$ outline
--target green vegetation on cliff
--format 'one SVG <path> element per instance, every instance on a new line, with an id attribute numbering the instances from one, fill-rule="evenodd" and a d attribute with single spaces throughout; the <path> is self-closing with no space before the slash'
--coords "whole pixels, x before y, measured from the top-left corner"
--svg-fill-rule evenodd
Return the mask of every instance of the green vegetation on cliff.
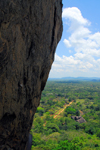
<path id="1" fill-rule="evenodd" d="M 32 150 L 87 150 L 85 149 L 94 150 L 100 150 L 100 82 L 82 81 L 65 81 L 61 82 L 53 81 L 48 81 L 44 91 L 43 90 L 40 106 L 39 106 L 35 115 L 34 120 L 31 131 L 33 137 L 32 142 Z M 72 116 L 80 116 L 84 118 L 85 122 L 81 123 L 72 119 Z"/>

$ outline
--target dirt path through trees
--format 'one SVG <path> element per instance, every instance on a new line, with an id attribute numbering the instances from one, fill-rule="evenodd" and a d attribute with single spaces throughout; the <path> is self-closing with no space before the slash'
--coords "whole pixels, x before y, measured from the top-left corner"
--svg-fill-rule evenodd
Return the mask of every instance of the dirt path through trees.
<path id="1" fill-rule="evenodd" d="M 74 100 L 72 101 L 68 104 L 65 105 L 64 108 L 61 109 L 57 112 L 59 113 L 55 112 L 58 114 L 51 115 L 49 115 L 54 117 L 52 118 L 57 118 L 64 110 L 74 102 Z M 43 125 L 44 127 L 46 125 L 46 121 Z M 41 118 L 42 118 L 42 117 L 41 116 Z"/>
<path id="2" fill-rule="evenodd" d="M 66 108 L 72 104 L 74 100 L 72 101 L 68 104 L 65 105 L 64 108 L 59 110 L 58 113 L 59 114 L 54 115 L 53 118 L 55 118 L 59 116 Z"/>
<path id="3" fill-rule="evenodd" d="M 84 113 L 80 110 L 79 109 L 80 115 L 81 117 Z"/>

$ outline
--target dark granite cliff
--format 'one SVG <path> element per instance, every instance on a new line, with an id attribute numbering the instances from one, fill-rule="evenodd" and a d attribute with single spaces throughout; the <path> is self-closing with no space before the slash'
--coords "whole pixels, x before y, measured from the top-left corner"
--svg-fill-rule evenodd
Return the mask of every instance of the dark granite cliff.
<path id="1" fill-rule="evenodd" d="M 0 0 L 0 150 L 25 150 L 27 144 L 29 133 L 32 123 L 33 117 L 37 108 L 39 104 L 40 99 L 42 90 L 43 90 L 48 77 L 49 72 L 54 59 L 54 55 L 57 44 L 61 38 L 62 30 L 62 21 L 61 17 L 62 7 L 62 0 Z"/>

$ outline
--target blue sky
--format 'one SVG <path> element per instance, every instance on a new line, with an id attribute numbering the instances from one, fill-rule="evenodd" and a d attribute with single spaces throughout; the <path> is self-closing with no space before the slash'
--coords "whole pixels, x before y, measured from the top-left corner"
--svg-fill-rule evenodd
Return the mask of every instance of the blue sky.
<path id="1" fill-rule="evenodd" d="M 63 26 L 63 32 L 61 40 L 58 45 L 56 50 L 55 59 L 55 60 L 52 66 L 49 77 L 52 78 L 71 77 L 100 77 L 100 21 L 99 17 L 100 13 L 100 0 L 63 0 L 63 10 L 62 14 Z"/>

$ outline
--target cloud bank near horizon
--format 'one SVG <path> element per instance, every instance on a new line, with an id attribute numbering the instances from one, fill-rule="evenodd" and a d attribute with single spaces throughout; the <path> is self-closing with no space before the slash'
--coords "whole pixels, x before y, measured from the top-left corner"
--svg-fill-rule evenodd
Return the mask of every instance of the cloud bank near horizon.
<path id="1" fill-rule="evenodd" d="M 66 51 L 69 51 L 70 55 L 71 56 L 66 56 L 64 55 L 61 57 L 56 54 L 55 55 L 55 61 L 53 64 L 52 69 L 50 73 L 50 77 L 60 77 L 71 76 L 75 77 L 82 76 L 93 77 L 91 76 L 98 77 L 100 76 L 100 32 L 92 33 L 89 28 L 91 26 L 91 22 L 82 16 L 82 14 L 80 10 L 76 7 L 70 7 L 68 8 L 64 8 L 63 11 L 62 16 L 64 20 L 64 24 L 67 28 L 66 38 L 64 39 L 63 44 L 67 45 L 66 46 Z M 67 37 L 67 33 L 70 33 L 69 37 Z M 64 32 L 66 32 L 65 30 Z"/>

